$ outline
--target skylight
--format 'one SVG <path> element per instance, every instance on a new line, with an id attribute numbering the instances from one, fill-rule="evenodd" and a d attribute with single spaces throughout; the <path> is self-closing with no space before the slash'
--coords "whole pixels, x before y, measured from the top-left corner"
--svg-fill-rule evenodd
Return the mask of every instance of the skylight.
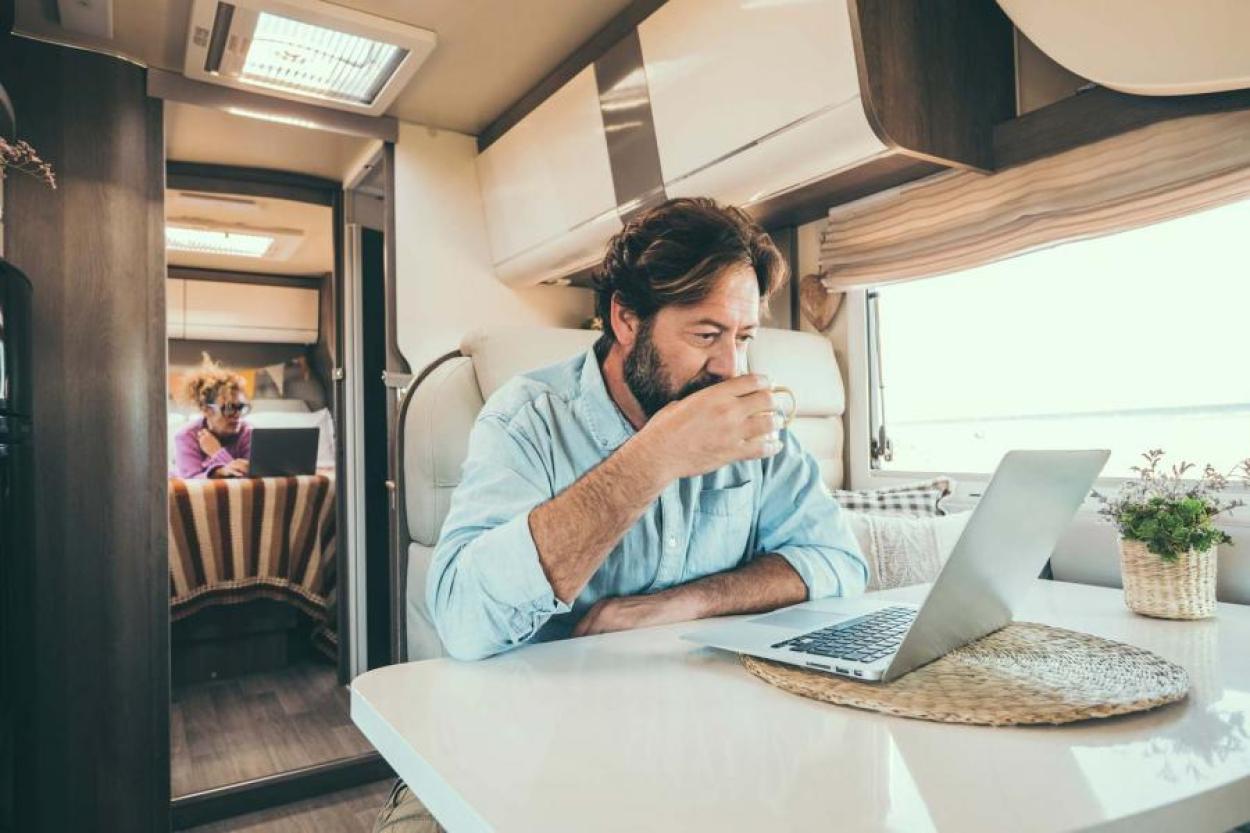
<path id="1" fill-rule="evenodd" d="M 192 0 L 183 67 L 185 77 L 267 96 L 375 117 L 385 115 L 437 44 L 437 35 L 432 31 L 323 0 Z M 248 115 L 267 111 L 263 102 L 233 101 Z M 422 15 L 424 3 L 396 4 L 414 7 L 404 14 Z M 316 117 L 308 117 L 308 125 L 317 126 Z M 283 110 L 278 116 L 286 119 L 291 115 Z"/>
<path id="2" fill-rule="evenodd" d="M 275 237 L 260 234 L 182 227 L 166 225 L 167 248 L 171 250 L 209 254 L 259 258 L 264 257 L 269 253 L 275 242 Z"/>
<path id="3" fill-rule="evenodd" d="M 365 105 L 371 104 L 409 52 L 392 44 L 299 21 L 267 12 L 260 12 L 239 79 L 245 83 L 276 90 Z"/>

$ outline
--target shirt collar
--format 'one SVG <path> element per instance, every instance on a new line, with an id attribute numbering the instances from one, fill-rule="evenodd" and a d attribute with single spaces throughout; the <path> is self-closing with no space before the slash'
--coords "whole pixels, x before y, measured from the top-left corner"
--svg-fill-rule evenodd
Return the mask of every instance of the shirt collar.
<path id="1" fill-rule="evenodd" d="M 595 351 L 592 347 L 585 353 L 579 380 L 581 395 L 579 400 L 583 417 L 596 440 L 602 448 L 609 450 L 617 448 L 636 433 L 608 392 Z"/>

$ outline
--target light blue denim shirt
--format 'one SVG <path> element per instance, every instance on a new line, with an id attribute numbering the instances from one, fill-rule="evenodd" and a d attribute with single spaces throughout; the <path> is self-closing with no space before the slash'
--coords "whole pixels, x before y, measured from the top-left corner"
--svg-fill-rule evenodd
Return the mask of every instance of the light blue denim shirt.
<path id="1" fill-rule="evenodd" d="M 856 594 L 864 590 L 868 570 L 839 507 L 822 484 L 817 463 L 788 431 L 782 431 L 783 449 L 772 458 L 735 463 L 705 475 L 680 479 L 669 485 L 612 550 L 570 607 L 555 596 L 541 567 L 528 524 L 529 511 L 560 493 L 623 444 L 634 432 L 608 394 L 594 350 L 569 360 L 510 380 L 486 401 L 471 433 L 467 458 L 434 554 L 427 581 L 427 605 L 444 645 L 452 656 L 463 659 L 483 658 L 526 643 L 566 637 L 589 607 L 602 598 L 654 592 L 740 566 L 757 554 L 776 553 L 788 561 L 807 585 L 809 598 Z"/>

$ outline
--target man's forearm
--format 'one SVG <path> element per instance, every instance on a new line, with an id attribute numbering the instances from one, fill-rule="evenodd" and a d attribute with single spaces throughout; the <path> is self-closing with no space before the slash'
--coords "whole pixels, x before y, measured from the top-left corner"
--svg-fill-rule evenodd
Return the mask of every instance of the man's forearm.
<path id="1" fill-rule="evenodd" d="M 617 542 L 659 495 L 670 480 L 663 465 L 663 460 L 637 435 L 558 495 L 530 512 L 529 526 L 539 557 L 539 561 L 557 597 L 570 605 Z"/>
<path id="2" fill-rule="evenodd" d="M 698 615 L 693 618 L 705 618 L 732 614 L 764 612 L 805 601 L 808 597 L 808 588 L 794 568 L 781 555 L 765 554 L 738 568 L 696 580 L 663 592 L 677 597 Z"/>

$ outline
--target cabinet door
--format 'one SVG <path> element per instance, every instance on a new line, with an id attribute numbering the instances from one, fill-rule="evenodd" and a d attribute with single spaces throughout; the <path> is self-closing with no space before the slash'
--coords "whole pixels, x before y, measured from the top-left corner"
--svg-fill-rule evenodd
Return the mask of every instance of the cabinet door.
<path id="1" fill-rule="evenodd" d="M 593 67 L 587 67 L 478 156 L 478 173 L 493 259 L 497 266 L 583 226 L 607 212 L 615 211 L 616 200 Z"/>
<path id="2" fill-rule="evenodd" d="M 859 84 L 846 0 L 806 0 L 802 2 L 776 2 L 772 0 L 670 0 L 638 26 L 665 185 L 669 185 L 804 119 L 859 98 Z"/>
<path id="3" fill-rule="evenodd" d="M 192 339 L 314 344 L 318 331 L 318 291 L 312 289 L 203 281 L 186 281 L 186 318 L 185 337 Z"/>

